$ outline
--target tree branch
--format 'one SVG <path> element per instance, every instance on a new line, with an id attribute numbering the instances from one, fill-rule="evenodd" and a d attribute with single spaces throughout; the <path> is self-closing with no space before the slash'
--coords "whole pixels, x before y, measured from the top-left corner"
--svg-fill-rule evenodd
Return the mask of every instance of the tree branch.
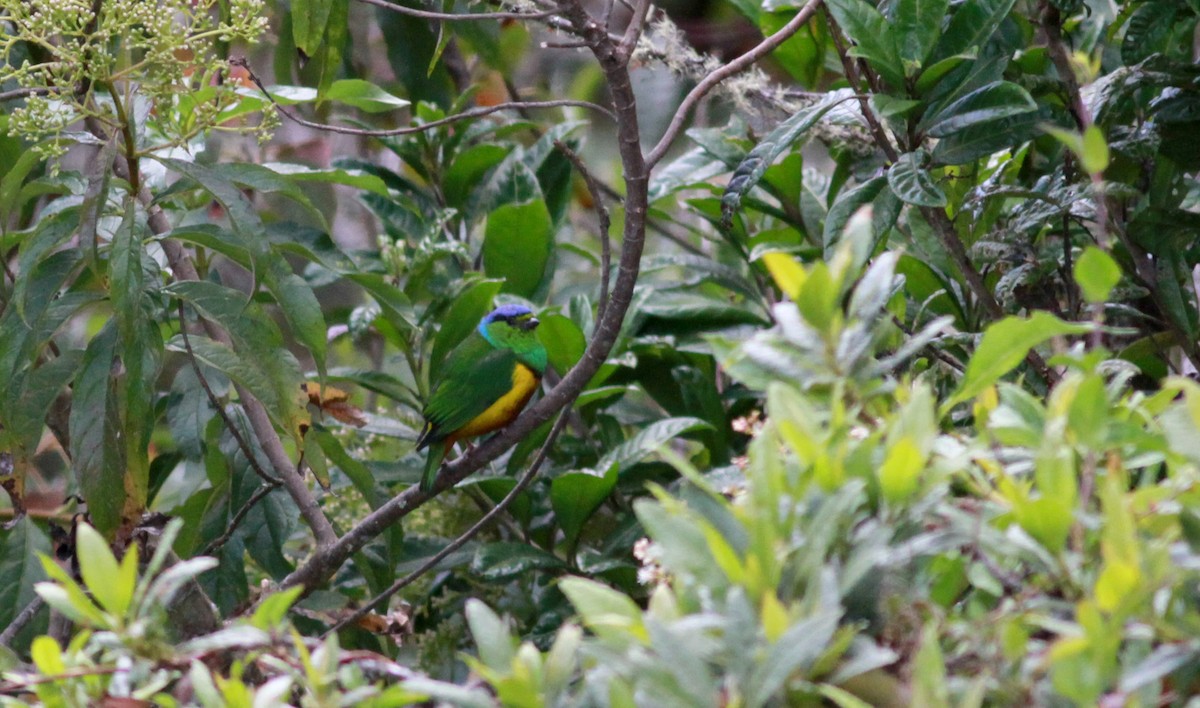
<path id="1" fill-rule="evenodd" d="M 708 74 L 691 90 L 681 103 L 666 130 L 656 145 L 645 157 L 645 162 L 648 168 L 652 168 L 663 158 L 680 131 L 692 108 L 706 95 L 721 82 L 749 68 L 792 36 L 810 19 L 821 5 L 822 0 L 809 0 L 785 26 L 766 38 L 756 46 L 732 61 Z"/>
<path id="2" fill-rule="evenodd" d="M 569 409 L 564 407 L 533 462 L 511 490 L 491 509 L 466 531 L 423 563 L 416 569 L 396 582 L 325 632 L 322 637 L 326 636 L 358 621 L 382 602 L 421 577 L 430 570 L 476 535 L 511 504 L 516 498 L 533 480 L 544 461 L 550 448 L 562 430 Z"/>
<path id="3" fill-rule="evenodd" d="M 611 224 L 609 212 L 604 205 L 602 191 L 599 184 L 578 155 L 563 142 L 555 140 L 554 145 L 572 163 L 583 178 L 593 202 L 594 209 L 597 215 L 601 245 L 601 277 L 599 297 L 597 303 L 597 320 L 602 319 L 609 300 L 609 283 L 611 267 L 611 242 L 609 231 Z"/>
<path id="4" fill-rule="evenodd" d="M 501 20 L 534 20 L 543 19 L 554 15 L 556 11 L 546 11 L 534 13 L 516 12 L 508 12 L 466 13 L 459 14 L 438 12 L 422 10 L 381 0 L 357 0 L 363 3 L 408 16 L 439 21 L 478 21 Z"/>
<path id="5" fill-rule="evenodd" d="M 250 68 L 245 58 L 230 59 L 230 65 L 245 68 L 251 79 L 274 107 L 284 116 L 299 125 L 317 130 L 341 134 L 369 137 L 388 137 L 420 133 L 439 127 L 461 121 L 484 116 L 501 111 L 565 107 L 578 107 L 597 111 L 615 121 L 613 113 L 601 105 L 586 101 L 565 99 L 542 101 L 517 101 L 473 108 L 444 118 L 419 125 L 392 129 L 366 129 L 332 125 L 310 121 L 300 117 L 288 108 L 277 102 L 257 75 Z"/>

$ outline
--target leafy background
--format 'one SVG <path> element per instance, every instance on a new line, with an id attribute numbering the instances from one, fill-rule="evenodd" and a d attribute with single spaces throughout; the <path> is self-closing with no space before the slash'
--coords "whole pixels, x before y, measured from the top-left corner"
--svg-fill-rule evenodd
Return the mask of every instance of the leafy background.
<path id="1" fill-rule="evenodd" d="M 1185 705 L 1197 689 L 1200 415 L 1196 250 L 1194 6 L 1166 0 L 1114 4 L 993 0 L 610 6 L 614 39 L 589 33 L 578 2 L 534 10 L 442 3 L 441 13 L 510 12 L 478 21 L 444 21 L 395 6 L 330 0 L 188 3 L 162 27 L 106 1 L 93 28 L 63 36 L 72 14 L 40 27 L 15 0 L 0 0 L 0 252 L 0 478 L 11 502 L 0 539 L 1 693 L 55 705 L 128 698 L 159 703 L 557 705 Z M 534 416 L 451 465 L 434 500 L 412 491 L 424 460 L 412 451 L 429 382 L 452 347 L 498 302 L 526 302 L 538 312 L 553 371 Z M 36 72 L 56 55 L 80 59 L 83 76 Z M 228 29 L 180 35 L 170 22 Z"/>

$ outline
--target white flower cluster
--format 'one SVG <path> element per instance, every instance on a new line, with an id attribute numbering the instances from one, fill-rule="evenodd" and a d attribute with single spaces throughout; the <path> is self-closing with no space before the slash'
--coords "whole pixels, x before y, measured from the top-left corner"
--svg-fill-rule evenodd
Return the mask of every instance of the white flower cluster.
<path id="1" fill-rule="evenodd" d="M 35 140 L 59 137 L 67 125 L 85 117 L 97 117 L 115 127 L 120 114 L 113 102 L 135 100 L 150 106 L 149 119 L 141 138 L 153 146 L 180 145 L 222 123 L 221 113 L 239 100 L 236 83 L 217 80 L 229 76 L 228 58 L 215 55 L 218 42 L 255 43 L 267 28 L 263 0 L 230 0 L 228 20 L 218 20 L 217 0 L 101 0 L 94 4 L 92 0 L 0 0 L 0 84 L 11 82 L 32 92 L 23 105 L 13 111 L 8 131 Z M 274 116 L 258 125 L 242 121 L 220 128 L 262 133 L 279 122 Z M 34 48 L 29 52 L 36 60 L 15 54 L 21 46 Z M 64 149 L 53 141 L 42 152 L 51 153 Z"/>

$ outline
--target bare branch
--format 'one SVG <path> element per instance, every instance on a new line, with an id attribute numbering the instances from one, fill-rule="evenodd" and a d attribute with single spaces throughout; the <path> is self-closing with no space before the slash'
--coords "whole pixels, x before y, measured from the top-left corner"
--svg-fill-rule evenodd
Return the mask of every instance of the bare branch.
<path id="1" fill-rule="evenodd" d="M 437 12 L 416 9 L 382 0 L 357 0 L 361 2 L 400 14 L 425 19 L 444 21 L 478 21 L 501 20 L 537 20 L 546 18 L 556 14 L 554 10 L 535 13 L 510 12 L 465 13 L 461 14 Z"/>
<path id="2" fill-rule="evenodd" d="M 592 102 L 566 99 L 543 101 L 517 101 L 473 108 L 438 120 L 416 126 L 392 129 L 365 129 L 331 125 L 311 121 L 301 118 L 288 108 L 278 103 L 255 73 L 249 67 L 247 61 L 243 58 L 231 59 L 229 64 L 246 68 L 251 79 L 280 113 L 298 125 L 327 132 L 368 137 L 385 137 L 415 134 L 460 121 L 484 116 L 501 111 L 565 107 L 578 107 L 598 111 L 612 120 L 616 120 L 614 114 L 604 107 Z"/>
<path id="3" fill-rule="evenodd" d="M 796 15 L 785 25 L 756 46 L 732 61 L 708 74 L 691 90 L 678 107 L 668 127 L 656 145 L 645 157 L 646 166 L 651 169 L 663 158 L 680 131 L 692 108 L 715 87 L 723 81 L 749 68 L 792 36 L 806 23 L 810 20 L 821 5 L 822 0 L 809 0 Z"/>
<path id="4" fill-rule="evenodd" d="M 650 9 L 650 0 L 636 0 L 629 23 L 626 27 L 624 34 L 617 47 L 617 54 L 621 61 L 627 63 L 632 56 L 641 35 L 644 24 Z"/>
<path id="5" fill-rule="evenodd" d="M 24 88 L 20 89 L 16 89 L 4 92 L 0 92 L 0 102 L 5 102 L 10 100 L 14 100 L 36 95 L 46 95 L 57 92 L 50 88 Z"/>
<path id="6" fill-rule="evenodd" d="M 611 247 L 609 231 L 611 224 L 609 213 L 603 202 L 602 192 L 598 182 L 575 152 L 559 140 L 555 140 L 554 144 L 575 167 L 583 178 L 591 196 L 598 220 L 599 234 L 601 242 L 601 269 L 600 292 L 597 304 L 597 319 L 603 319 L 609 296 L 609 284 L 611 265 Z"/>
<path id="7" fill-rule="evenodd" d="M 217 538 L 207 545 L 199 555 L 211 555 L 218 551 L 227 543 L 248 514 L 259 502 L 278 487 L 280 482 L 260 485 L 229 522 L 228 528 Z"/>
<path id="8" fill-rule="evenodd" d="M 31 602 L 15 617 L 9 623 L 0 634 L 0 646 L 12 648 L 10 647 L 17 634 L 21 632 L 45 605 L 40 596 L 35 596 Z"/>
<path id="9" fill-rule="evenodd" d="M 543 463 L 550 448 L 558 436 L 567 418 L 568 408 L 560 412 L 559 416 L 533 462 L 511 490 L 490 510 L 466 531 L 424 562 L 416 569 L 396 582 L 325 632 L 323 637 L 359 620 L 380 604 L 408 585 L 417 580 L 476 535 L 511 504 L 522 491 L 531 483 Z"/>

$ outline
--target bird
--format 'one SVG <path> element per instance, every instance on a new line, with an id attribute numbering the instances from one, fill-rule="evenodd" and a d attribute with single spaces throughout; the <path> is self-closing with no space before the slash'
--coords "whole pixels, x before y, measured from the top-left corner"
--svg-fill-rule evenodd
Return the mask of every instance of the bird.
<path id="1" fill-rule="evenodd" d="M 456 442 L 488 433 L 506 426 L 514 420 L 528 403 L 539 386 L 548 362 L 547 350 L 535 333 L 539 321 L 530 309 L 522 305 L 507 304 L 497 307 L 482 318 L 477 327 L 450 352 L 431 388 L 430 396 L 423 410 L 424 424 L 417 441 L 416 451 L 430 448 L 420 485 L 421 492 L 429 493 L 432 489 L 441 463 Z"/>

